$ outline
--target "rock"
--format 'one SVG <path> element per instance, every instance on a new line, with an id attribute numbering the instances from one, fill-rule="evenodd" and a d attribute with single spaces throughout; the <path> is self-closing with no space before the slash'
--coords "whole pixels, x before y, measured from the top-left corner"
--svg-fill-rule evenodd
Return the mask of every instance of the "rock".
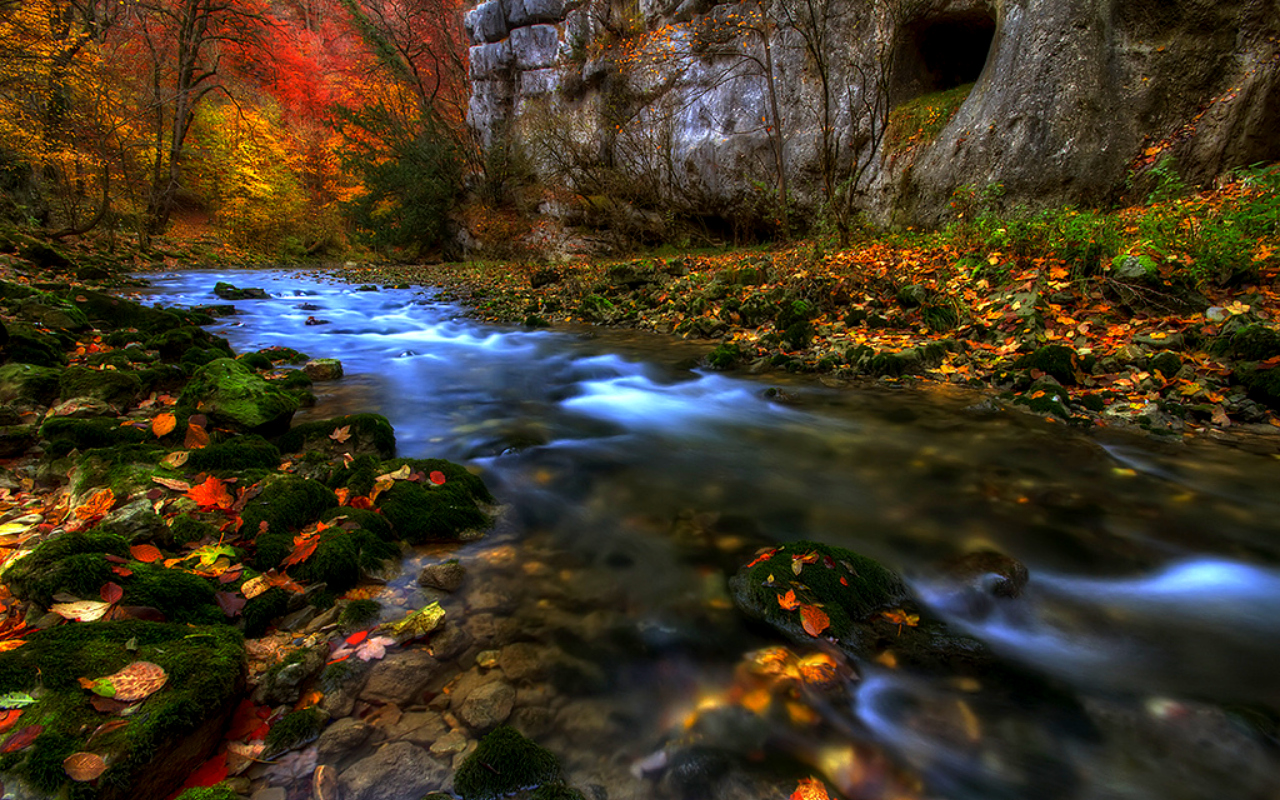
<path id="1" fill-rule="evenodd" d="M 255 701 L 269 705 L 292 704 L 299 700 L 306 685 L 324 669 L 328 653 L 327 646 L 318 646 L 292 654 L 282 666 L 268 671 L 264 676 L 254 694 Z"/>
<path id="2" fill-rule="evenodd" d="M 214 288 L 214 294 L 224 300 L 233 301 L 251 299 L 269 299 L 270 295 L 264 290 L 260 288 L 238 288 L 228 283 L 219 281 Z"/>
<path id="3" fill-rule="evenodd" d="M 113 510 L 102 520 L 98 527 L 99 532 L 109 532 L 122 536 L 131 542 L 141 543 L 166 542 L 171 538 L 170 528 L 163 519 L 153 510 L 152 502 L 143 497 Z"/>
<path id="4" fill-rule="evenodd" d="M 564 20 L 564 0 L 509 0 L 507 20 L 512 28 L 540 23 L 556 23 Z"/>
<path id="5" fill-rule="evenodd" d="M 456 591 L 462 584 L 466 576 L 466 570 L 457 559 L 451 559 L 440 564 L 428 565 L 423 568 L 418 577 L 418 584 L 423 587 L 432 588 L 451 593 Z"/>
<path id="6" fill-rule="evenodd" d="M 461 655 L 471 644 L 471 638 L 461 627 L 454 623 L 449 623 L 431 637 L 429 644 L 432 655 L 440 661 L 450 661 Z"/>
<path id="7" fill-rule="evenodd" d="M 443 789 L 448 783 L 449 770 L 423 749 L 406 741 L 396 741 L 383 746 L 372 755 L 357 762 L 341 773 L 344 800 L 401 800 L 419 797 L 429 792 Z"/>
<path id="8" fill-rule="evenodd" d="M 514 57 L 510 40 L 504 40 L 495 42 L 473 46 L 469 49 L 470 76 L 473 81 L 502 77 L 510 69 Z"/>
<path id="9" fill-rule="evenodd" d="M 449 726 L 440 713 L 433 711 L 412 711 L 402 714 L 398 722 L 386 729 L 386 734 L 389 739 L 403 739 L 419 746 L 428 748 L 436 741 L 450 732 Z"/>
<path id="10" fill-rule="evenodd" d="M 250 795 L 249 800 L 287 800 L 287 793 L 285 787 L 273 786 L 265 786 L 256 790 Z"/>
<path id="11" fill-rule="evenodd" d="M 303 371 L 314 381 L 324 381 L 341 379 L 344 373 L 342 365 L 338 359 L 326 358 L 308 360 L 303 366 Z"/>
<path id="12" fill-rule="evenodd" d="M 25 363 L 11 363 L 0 366 L 0 404 L 16 408 L 28 409 L 39 406 L 47 406 L 56 399 L 59 393 L 62 369 Z"/>
<path id="13" fill-rule="evenodd" d="M 465 735 L 459 731 L 455 730 L 445 734 L 438 739 L 428 748 L 432 754 L 442 757 L 448 757 L 462 752 L 467 748 L 469 741 Z"/>
<path id="14" fill-rule="evenodd" d="M 336 720 L 323 731 L 317 743 L 317 756 L 320 763 L 327 764 L 338 764 L 347 759 L 357 750 L 365 744 L 375 732 L 374 728 L 361 720 L 349 717 L 345 717 Z"/>
<path id="15" fill-rule="evenodd" d="M 1080 369 L 1078 356 L 1072 348 L 1062 345 L 1046 345 L 1032 353 L 1016 360 L 1012 366 L 1019 369 L 1036 369 L 1050 375 L 1063 385 L 1069 386 L 1078 384 L 1077 376 Z"/>
<path id="16" fill-rule="evenodd" d="M 393 704 L 404 707 L 412 704 L 426 688 L 440 667 L 440 663 L 424 650 L 416 649 L 390 654 L 374 665 L 360 693 L 360 699 L 383 704 Z"/>
<path id="17" fill-rule="evenodd" d="M 500 0 L 487 0 L 466 12 L 464 19 L 464 25 L 470 36 L 472 44 L 476 45 L 497 42 L 507 37 L 508 27 Z"/>
<path id="18" fill-rule="evenodd" d="M 230 358 L 219 358 L 198 369 L 182 392 L 179 402 L 183 405 L 200 408 L 215 425 L 231 428 L 238 431 L 271 435 L 284 432 L 298 406 L 298 401 L 286 392 L 273 386 L 242 364 Z"/>
<path id="19" fill-rule="evenodd" d="M 458 709 L 458 715 L 472 730 L 483 731 L 489 730 L 506 721 L 513 709 L 516 695 L 515 689 L 503 681 L 493 680 L 482 685 L 471 691 Z"/>
<path id="20" fill-rule="evenodd" d="M 277 445 L 283 453 L 325 452 L 337 458 L 346 453 L 356 457 L 369 454 L 381 459 L 390 459 L 394 454 L 396 442 L 393 430 L 387 418 L 376 414 L 355 414 L 296 425 L 277 440 Z"/>
<path id="21" fill-rule="evenodd" d="M 536 70 L 555 66 L 559 47 L 559 39 L 556 27 L 540 24 L 517 28 L 511 32 L 509 39 L 514 65 L 518 70 Z"/>
<path id="22" fill-rule="evenodd" d="M 9 425 L 0 427 L 0 458 L 12 458 L 23 454 L 36 443 L 38 427 L 34 425 Z"/>
<path id="23" fill-rule="evenodd" d="M 499 652 L 498 663 L 507 679 L 516 682 L 540 680 L 546 676 L 554 659 L 555 653 L 552 649 L 529 642 L 518 642 L 506 646 Z"/>
<path id="24" fill-rule="evenodd" d="M 1182 350 L 1186 345 L 1185 335 L 1181 333 L 1169 333 L 1157 332 L 1150 334 L 1137 334 L 1132 339 L 1134 344 L 1146 346 L 1156 350 Z"/>
<path id="25" fill-rule="evenodd" d="M 559 783 L 562 769 L 554 755 L 508 726 L 503 726 L 490 733 L 482 739 L 474 752 L 464 760 L 454 777 L 454 791 L 464 800 L 488 800 L 509 795 L 524 789 L 534 789 L 547 784 Z"/>

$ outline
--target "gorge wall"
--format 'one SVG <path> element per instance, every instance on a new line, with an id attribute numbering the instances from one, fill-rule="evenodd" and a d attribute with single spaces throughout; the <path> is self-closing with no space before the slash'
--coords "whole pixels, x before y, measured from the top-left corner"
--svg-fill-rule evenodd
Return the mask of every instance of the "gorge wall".
<path id="1" fill-rule="evenodd" d="M 877 0 L 770 0 L 765 4 L 690 0 L 485 0 L 466 14 L 472 83 L 469 122 L 488 148 L 522 150 L 554 191 L 543 209 L 575 220 L 612 207 L 614 217 L 643 230 L 671 214 L 744 225 L 775 215 L 781 182 L 806 218 L 841 191 L 879 222 L 930 226 L 946 221 L 956 189 L 1003 184 L 1005 202 L 1032 208 L 1063 203 L 1096 204 L 1115 199 L 1135 174 L 1165 155 L 1173 156 L 1184 179 L 1200 183 L 1229 168 L 1280 158 L 1280 0 Z M 883 132 L 891 110 L 946 90 L 962 100 L 939 130 Z"/>

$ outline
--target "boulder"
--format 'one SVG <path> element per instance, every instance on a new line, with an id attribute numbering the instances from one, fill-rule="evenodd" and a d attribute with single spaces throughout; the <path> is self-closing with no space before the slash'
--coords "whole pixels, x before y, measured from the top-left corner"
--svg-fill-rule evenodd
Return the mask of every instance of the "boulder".
<path id="1" fill-rule="evenodd" d="M 340 380 L 344 375 L 342 363 L 338 359 L 328 358 L 320 358 L 307 361 L 303 366 L 303 371 L 313 381 Z"/>
<path id="2" fill-rule="evenodd" d="M 509 0 L 508 21 L 511 28 L 516 28 L 541 23 L 554 23 L 562 21 L 565 16 L 565 5 L 563 0 Z"/>
<path id="3" fill-rule="evenodd" d="M 487 79 L 502 78 L 511 65 L 513 57 L 511 45 L 508 39 L 502 41 L 472 46 L 469 51 L 470 75 L 473 81 Z"/>
<path id="4" fill-rule="evenodd" d="M 225 282 L 219 281 L 214 288 L 214 294 L 221 299 L 230 301 L 252 299 L 269 299 L 270 295 L 264 290 L 260 288 L 240 288 Z"/>
<path id="5" fill-rule="evenodd" d="M 360 699 L 383 704 L 409 705 L 423 692 L 434 677 L 441 665 L 425 650 L 414 649 L 390 654 L 373 666 L 360 693 Z"/>
<path id="6" fill-rule="evenodd" d="M 290 420 L 299 406 L 298 401 L 286 392 L 272 385 L 242 364 L 231 358 L 219 358 L 198 369 L 180 396 L 180 405 L 195 408 L 207 415 L 213 427 L 227 427 L 240 432 L 249 432 L 270 435 L 287 430 Z"/>
<path id="7" fill-rule="evenodd" d="M 443 789 L 448 782 L 449 770 L 422 748 L 407 741 L 396 741 L 383 746 L 371 755 L 355 763 L 341 773 L 342 797 L 346 800 L 398 800 L 420 797 L 430 792 Z"/>
<path id="8" fill-rule="evenodd" d="M 497 42 L 507 37 L 508 27 L 500 0 L 486 0 L 467 12 L 464 18 L 464 24 L 473 44 L 477 45 Z"/>
<path id="9" fill-rule="evenodd" d="M 509 38 L 514 65 L 518 70 L 536 70 L 555 66 L 559 47 L 559 37 L 555 26 L 538 24 L 513 30 Z"/>

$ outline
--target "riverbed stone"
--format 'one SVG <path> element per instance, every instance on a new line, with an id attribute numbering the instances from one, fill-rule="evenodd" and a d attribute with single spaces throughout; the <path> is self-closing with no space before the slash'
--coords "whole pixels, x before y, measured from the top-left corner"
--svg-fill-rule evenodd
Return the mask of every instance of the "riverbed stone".
<path id="1" fill-rule="evenodd" d="M 500 680 L 491 680 L 469 692 L 467 696 L 458 709 L 458 715 L 471 729 L 479 731 L 489 730 L 506 721 L 510 715 L 515 703 L 516 691 L 510 684 Z"/>
<path id="2" fill-rule="evenodd" d="M 47 406 L 56 399 L 59 393 L 62 369 L 58 368 L 25 363 L 11 363 L 0 366 L 0 404 L 19 409 L 27 409 L 38 406 Z"/>
<path id="3" fill-rule="evenodd" d="M 277 445 L 283 453 L 321 452 L 335 457 L 347 454 L 356 457 L 363 455 L 373 455 L 380 459 L 388 459 L 394 455 L 396 444 L 394 431 L 386 417 L 378 414 L 362 413 L 341 416 L 294 425 L 291 429 L 277 440 Z"/>
<path id="4" fill-rule="evenodd" d="M 451 559 L 445 562 L 424 566 L 418 577 L 418 584 L 423 587 L 436 589 L 451 593 L 460 588 L 466 576 L 466 570 L 457 559 Z"/>
<path id="5" fill-rule="evenodd" d="M 228 283 L 219 281 L 215 285 L 213 291 L 216 296 L 224 300 L 233 301 L 251 299 L 269 299 L 271 295 L 261 288 L 249 287 L 241 288 Z"/>
<path id="6" fill-rule="evenodd" d="M 303 366 L 304 373 L 314 381 L 324 381 L 341 379 L 344 373 L 342 364 L 340 360 L 331 358 L 320 358 L 307 361 Z"/>
<path id="7" fill-rule="evenodd" d="M 337 764 L 347 759 L 374 736 L 375 730 L 372 726 L 357 718 L 346 717 L 337 720 L 328 726 L 322 733 L 317 743 L 317 753 L 318 761 L 323 764 Z"/>
<path id="8" fill-rule="evenodd" d="M 401 707 L 410 705 L 425 690 L 440 668 L 440 663 L 425 650 L 415 649 L 390 654 L 374 665 L 360 693 L 360 699 L 385 704 L 394 704 Z"/>
<path id="9" fill-rule="evenodd" d="M 419 797 L 429 792 L 444 789 L 449 777 L 449 769 L 430 755 L 426 750 L 407 741 L 395 741 L 382 746 L 373 754 L 355 763 L 341 773 L 344 800 L 401 800 Z"/>
<path id="10" fill-rule="evenodd" d="M 442 715 L 435 711 L 410 711 L 402 714 L 398 721 L 385 730 L 388 739 L 402 739 L 428 749 L 433 743 L 450 731 L 449 726 Z"/>

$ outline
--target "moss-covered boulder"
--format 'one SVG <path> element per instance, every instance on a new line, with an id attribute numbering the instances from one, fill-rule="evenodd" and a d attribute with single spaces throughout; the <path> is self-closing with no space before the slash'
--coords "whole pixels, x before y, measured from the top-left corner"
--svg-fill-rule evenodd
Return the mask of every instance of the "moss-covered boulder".
<path id="1" fill-rule="evenodd" d="M 79 419 L 68 417 L 55 417 L 44 422 L 40 429 L 40 436 L 51 443 L 51 451 L 58 455 L 63 455 L 73 449 L 86 450 L 93 448 L 105 448 L 125 444 L 137 444 L 147 441 L 148 433 L 131 426 L 122 426 L 116 418 Z"/>
<path id="2" fill-rule="evenodd" d="M 26 408 L 49 405 L 56 399 L 60 391 L 61 369 L 25 363 L 11 363 L 0 366 L 0 405 Z"/>
<path id="3" fill-rule="evenodd" d="M 307 361 L 303 366 L 303 370 L 310 379 L 317 381 L 338 380 L 344 376 L 343 366 L 340 360 L 332 358 L 320 358 Z"/>
<path id="4" fill-rule="evenodd" d="M 201 449 L 191 451 L 185 466 L 189 470 L 199 472 L 222 473 L 238 473 L 247 470 L 275 470 L 279 468 L 281 460 L 281 454 L 278 448 L 258 435 L 241 435 L 224 442 L 211 445 Z"/>
<path id="5" fill-rule="evenodd" d="M 217 357 L 233 357 L 233 352 L 226 340 L 211 334 L 202 328 L 194 326 L 182 326 L 165 331 L 147 339 L 145 345 L 147 349 L 157 351 L 162 359 L 168 362 L 182 361 L 186 353 L 193 351 L 212 351 L 221 354 Z"/>
<path id="6" fill-rule="evenodd" d="M 277 444 L 284 453 L 323 452 L 335 457 L 347 453 L 356 456 L 371 454 L 380 459 L 393 458 L 396 444 L 393 428 L 385 417 L 377 414 L 354 414 L 296 425 L 277 439 Z"/>
<path id="7" fill-rule="evenodd" d="M 130 329 L 152 334 L 192 323 L 188 312 L 172 311 L 145 306 L 139 303 L 104 293 L 78 288 L 62 295 L 67 299 L 101 330 L 123 333 Z"/>
<path id="8" fill-rule="evenodd" d="M 242 635 L 227 626 L 204 627 L 127 620 L 68 624 L 29 635 L 21 648 L 0 654 L 0 693 L 29 692 L 37 701 L 24 709 L 17 731 L 39 725 L 42 729 L 30 745 L 0 757 L 0 773 L 25 783 L 40 796 L 53 796 L 70 791 L 75 798 L 169 797 L 217 745 L 244 681 L 245 663 Z M 82 687 L 78 680 L 109 676 L 138 660 L 160 666 L 167 677 L 162 688 L 147 698 L 127 704 L 132 710 L 126 717 L 115 714 L 108 704 L 101 712 L 93 703 L 95 695 Z M 75 752 L 91 752 L 103 757 L 109 767 L 94 783 L 70 784 L 62 761 Z M 103 729 L 113 719 L 125 723 Z"/>
<path id="9" fill-rule="evenodd" d="M 241 514 L 244 532 L 255 532 L 256 554 L 253 561 L 257 568 L 264 571 L 277 566 L 293 550 L 293 533 L 310 523 L 317 521 L 322 513 L 338 503 L 332 490 L 317 481 L 291 476 L 281 478 L 270 483 L 255 497 L 246 504 Z"/>
<path id="10" fill-rule="evenodd" d="M 300 564 L 290 569 L 290 574 L 307 584 L 325 583 L 330 592 L 341 592 L 354 587 L 365 573 L 377 573 L 383 570 L 387 561 L 400 558 L 400 548 L 375 533 L 361 528 L 350 530 L 337 525 L 318 534 L 319 542 L 313 554 Z"/>
<path id="11" fill-rule="evenodd" d="M 810 541 L 795 541 L 761 554 L 732 578 L 729 585 L 736 606 L 751 618 L 762 620 L 799 644 L 810 645 L 818 638 L 831 640 L 854 659 L 868 660 L 877 658 L 905 666 L 963 668 L 988 665 L 991 660 L 978 642 L 949 634 L 940 622 L 922 617 L 922 609 L 910 596 L 901 577 L 871 559 L 843 548 Z"/>
<path id="12" fill-rule="evenodd" d="M 21 302 L 17 309 L 17 318 L 43 328 L 67 331 L 83 331 L 90 326 L 85 314 L 66 301 L 47 293 L 40 293 Z"/>
<path id="13" fill-rule="evenodd" d="M 9 338 L 3 354 L 7 361 L 15 363 L 31 364 L 44 367 L 63 367 L 67 362 L 65 348 L 59 338 L 52 334 L 38 331 L 24 326 L 13 325 L 9 327 Z"/>
<path id="14" fill-rule="evenodd" d="M 1235 380 L 1246 388 L 1250 398 L 1274 410 L 1280 410 L 1280 368 L 1263 368 L 1254 363 L 1238 364 L 1235 370 Z"/>
<path id="15" fill-rule="evenodd" d="M 195 408 L 209 416 L 213 426 L 230 428 L 242 432 L 257 433 L 268 436 L 284 432 L 298 407 L 298 401 L 286 392 L 270 384 L 246 366 L 230 358 L 219 358 L 196 370 L 180 397 L 181 405 Z"/>
<path id="16" fill-rule="evenodd" d="M 493 502 L 492 496 L 480 478 L 472 474 L 460 465 L 440 459 L 395 459 L 381 464 L 381 474 L 393 473 L 406 467 L 411 475 L 422 476 L 418 479 L 395 480 L 392 486 L 378 495 L 377 508 L 386 518 L 397 536 L 410 544 L 432 541 L 457 541 L 467 533 L 489 527 L 491 518 L 480 508 L 480 504 Z M 355 475 L 353 481 L 361 481 L 361 476 Z"/>
<path id="17" fill-rule="evenodd" d="M 463 762 L 454 775 L 454 792 L 464 800 L 494 800 L 524 790 L 531 790 L 548 785 L 560 785 L 562 781 L 560 765 L 554 754 L 522 735 L 512 727 L 503 724 L 481 739 L 476 749 Z"/>
<path id="18" fill-rule="evenodd" d="M 72 366 L 64 370 L 60 379 L 60 397 L 64 400 L 75 398 L 90 398 L 100 400 L 112 406 L 122 409 L 134 401 L 141 389 L 141 380 L 131 371 L 109 370 L 97 370 L 81 366 Z"/>
<path id="19" fill-rule="evenodd" d="M 1052 376 L 1064 386 L 1077 385 L 1080 370 L 1079 357 L 1073 348 L 1063 345 L 1047 345 L 1016 360 L 1013 365 L 1017 369 L 1038 370 Z"/>
<path id="20" fill-rule="evenodd" d="M 1244 326 L 1227 335 L 1221 336 L 1212 344 L 1210 349 L 1217 354 L 1229 356 L 1244 361 L 1264 361 L 1280 354 L 1280 332 L 1263 324 L 1258 323 Z"/>
<path id="21" fill-rule="evenodd" d="M 271 295 L 261 288 L 250 287 L 240 288 L 226 282 L 219 281 L 214 285 L 214 294 L 221 299 L 231 301 L 251 299 L 269 299 Z"/>

